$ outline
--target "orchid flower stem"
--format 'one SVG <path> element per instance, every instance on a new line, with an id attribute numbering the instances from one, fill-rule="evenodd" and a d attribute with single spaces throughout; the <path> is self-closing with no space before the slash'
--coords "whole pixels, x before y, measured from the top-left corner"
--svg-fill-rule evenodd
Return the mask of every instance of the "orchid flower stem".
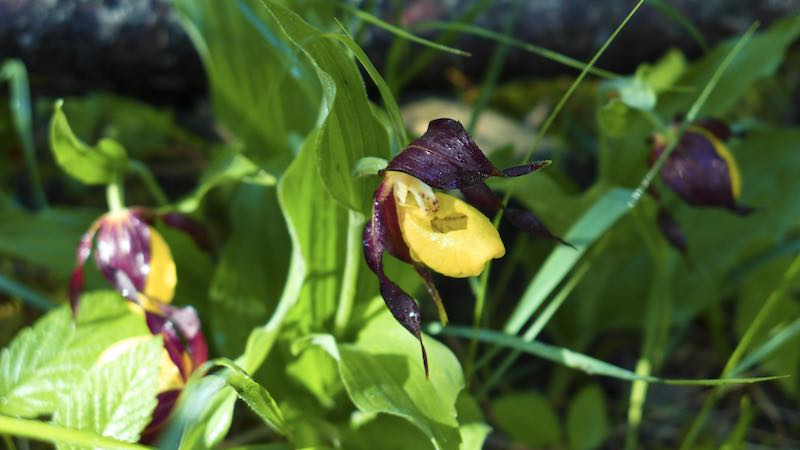
<path id="1" fill-rule="evenodd" d="M 108 207 L 111 212 L 117 212 L 124 209 L 124 188 L 123 181 L 121 176 L 117 176 L 114 180 L 107 185 L 106 191 L 106 195 Z"/>
<path id="2" fill-rule="evenodd" d="M 763 324 L 773 311 L 775 307 L 786 295 L 792 284 L 800 273 L 800 254 L 797 254 L 784 274 L 782 279 L 763 304 L 755 317 L 750 324 L 725 365 L 720 376 L 722 380 L 730 375 L 752 343 L 754 339 L 761 330 Z M 680 448 L 682 450 L 694 449 L 694 443 L 716 402 L 726 389 L 723 384 L 714 389 L 706 400 L 700 412 L 695 418 Z"/>
<path id="3" fill-rule="evenodd" d="M 129 170 L 137 175 L 141 180 L 148 191 L 156 202 L 158 206 L 164 206 L 170 203 L 167 197 L 156 180 L 152 173 L 146 165 L 140 161 L 136 160 L 130 160 L 128 166 Z"/>
<path id="4" fill-rule="evenodd" d="M 348 226 L 346 248 L 345 264 L 337 311 L 334 321 L 334 332 L 336 336 L 340 337 L 345 333 L 352 311 L 355 298 L 361 252 L 361 235 L 366 217 L 360 212 L 350 210 L 348 216 Z"/>

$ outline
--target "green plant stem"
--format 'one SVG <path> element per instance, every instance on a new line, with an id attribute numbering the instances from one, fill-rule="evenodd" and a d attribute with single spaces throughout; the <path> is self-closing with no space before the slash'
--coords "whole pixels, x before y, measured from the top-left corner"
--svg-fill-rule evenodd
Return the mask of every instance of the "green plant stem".
<path id="1" fill-rule="evenodd" d="M 364 215 L 357 211 L 350 210 L 348 213 L 348 222 L 345 263 L 337 309 L 334 322 L 334 332 L 337 337 L 342 337 L 346 331 L 352 310 L 355 298 L 361 252 L 361 236 L 365 219 Z"/>
<path id="2" fill-rule="evenodd" d="M 66 428 L 56 425 L 39 421 L 14 418 L 0 415 L 0 433 L 24 437 L 55 444 L 72 444 L 92 448 L 102 447 L 103 448 L 125 450 L 152 450 L 152 448 L 138 444 L 125 442 L 97 435 L 90 432 Z"/>
<path id="3" fill-rule="evenodd" d="M 784 274 L 782 279 L 763 304 L 732 353 L 722 371 L 720 378 L 728 378 L 752 343 L 757 334 L 761 331 L 762 326 L 780 300 L 784 298 L 792 283 L 800 272 L 800 253 L 794 259 Z M 704 403 L 700 412 L 695 418 L 680 448 L 682 450 L 692 449 L 695 441 L 706 421 L 717 400 L 724 392 L 724 388 L 718 386 L 711 393 Z"/>
<path id="4" fill-rule="evenodd" d="M 129 170 L 137 175 L 141 180 L 159 207 L 165 206 L 170 202 L 150 170 L 145 164 L 137 160 L 130 160 L 128 166 Z"/>
<path id="5" fill-rule="evenodd" d="M 472 325 L 475 330 L 481 327 L 485 306 L 485 302 L 488 289 L 488 281 L 491 270 L 491 266 L 488 264 L 478 279 L 478 288 L 475 294 L 475 305 L 473 311 L 473 321 Z M 465 378 L 470 385 L 474 374 L 474 363 L 477 353 L 478 343 L 477 336 L 472 336 L 469 341 L 467 354 L 464 366 Z"/>
<path id="6" fill-rule="evenodd" d="M 106 196 L 108 208 L 112 212 L 117 212 L 124 209 L 124 187 L 122 183 L 122 178 L 118 176 L 110 183 L 106 186 Z"/>
<path id="7" fill-rule="evenodd" d="M 58 305 L 54 302 L 32 290 L 26 286 L 7 277 L 1 274 L 0 275 L 0 291 L 7 293 L 20 299 L 23 303 L 43 311 L 47 311 L 57 307 Z"/>

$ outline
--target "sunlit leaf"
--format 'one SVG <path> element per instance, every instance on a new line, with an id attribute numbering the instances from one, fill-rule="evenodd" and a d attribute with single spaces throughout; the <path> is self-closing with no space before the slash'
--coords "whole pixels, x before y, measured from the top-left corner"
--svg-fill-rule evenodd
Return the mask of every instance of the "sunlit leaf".
<path id="1" fill-rule="evenodd" d="M 160 366 L 162 359 L 163 346 L 161 337 L 143 337 L 142 340 L 120 355 L 109 361 L 102 361 L 90 370 L 83 381 L 69 389 L 63 401 L 53 414 L 54 423 L 80 430 L 91 431 L 99 435 L 113 438 L 128 442 L 137 442 L 140 433 L 151 420 L 151 414 L 157 403 L 156 396 L 158 391 Z M 89 449 L 93 447 L 61 444 L 57 448 L 65 450 Z"/>
<path id="2" fill-rule="evenodd" d="M 60 167 L 69 175 L 82 183 L 92 185 L 107 184 L 113 181 L 125 171 L 128 163 L 125 149 L 116 141 L 106 138 L 100 140 L 95 146 L 91 147 L 83 142 L 72 132 L 66 117 L 62 111 L 62 101 L 55 103 L 54 112 L 50 128 L 50 146 L 56 160 Z"/>
<path id="3" fill-rule="evenodd" d="M 42 318 L 33 327 L 23 330 L 0 355 L 0 413 L 16 416 L 29 417 L 51 413 L 60 405 L 63 395 L 70 393 L 104 350 L 117 341 L 128 337 L 144 335 L 149 332 L 142 316 L 134 314 L 123 299 L 115 292 L 86 293 L 82 299 L 77 323 L 74 322 L 69 307 L 65 305 Z"/>

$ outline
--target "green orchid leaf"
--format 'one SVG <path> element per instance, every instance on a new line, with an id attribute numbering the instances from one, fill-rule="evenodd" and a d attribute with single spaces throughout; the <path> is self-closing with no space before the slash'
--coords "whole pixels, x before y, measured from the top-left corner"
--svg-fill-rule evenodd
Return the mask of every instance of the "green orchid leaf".
<path id="1" fill-rule="evenodd" d="M 76 180 L 88 185 L 97 185 L 108 184 L 116 179 L 126 170 L 128 163 L 126 151 L 117 141 L 105 138 L 100 140 L 94 147 L 90 147 L 75 136 L 62 110 L 63 101 L 56 101 L 54 109 L 54 113 L 50 128 L 50 145 L 56 161 L 65 172 Z"/>

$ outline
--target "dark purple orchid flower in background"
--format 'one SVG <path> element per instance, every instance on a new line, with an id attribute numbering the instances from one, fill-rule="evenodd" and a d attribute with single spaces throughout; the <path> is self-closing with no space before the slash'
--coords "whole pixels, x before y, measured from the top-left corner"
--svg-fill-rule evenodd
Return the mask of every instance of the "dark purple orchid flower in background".
<path id="1" fill-rule="evenodd" d="M 426 377 L 428 373 L 428 362 L 420 331 L 420 309 L 415 300 L 385 275 L 383 265 L 383 254 L 388 251 L 394 257 L 415 267 L 438 308 L 441 322 L 447 323 L 446 312 L 434 283 L 431 270 L 450 277 L 460 278 L 480 275 L 489 260 L 504 256 L 505 248 L 496 229 L 485 214 L 502 210 L 511 223 L 538 237 L 563 241 L 548 231 L 541 221 L 528 211 L 516 209 L 504 209 L 501 201 L 484 182 L 488 177 L 514 177 L 531 173 L 549 165 L 551 161 L 540 161 L 500 170 L 491 163 L 459 122 L 451 119 L 438 119 L 430 122 L 426 133 L 410 144 L 389 162 L 386 168 L 380 172 L 382 180 L 374 195 L 372 214 L 363 232 L 363 246 L 367 264 L 378 277 L 381 295 L 394 318 L 420 341 Z M 445 193 L 432 190 L 460 190 L 466 201 Z"/>
<path id="2" fill-rule="evenodd" d="M 177 213 L 159 215 L 143 208 L 130 208 L 107 213 L 100 217 L 81 238 L 76 253 L 76 266 L 71 277 L 70 288 L 70 299 L 73 312 L 77 312 L 84 283 L 83 266 L 94 248 L 96 265 L 102 274 L 122 296 L 142 306 L 145 310 L 158 312 L 161 305 L 171 303 L 177 281 L 175 265 L 170 249 L 161 235 L 152 225 L 156 218 L 161 219 L 165 224 L 182 230 L 191 236 L 200 248 L 210 250 L 210 241 L 202 226 L 191 218 Z"/>
<path id="3" fill-rule="evenodd" d="M 743 216 L 751 213 L 753 209 L 739 203 L 741 188 L 741 176 L 735 158 L 725 144 L 732 136 L 730 129 L 724 122 L 712 118 L 691 123 L 661 169 L 660 174 L 662 181 L 685 202 L 689 205 L 699 207 L 722 208 Z M 660 207 L 658 217 L 659 229 L 670 244 L 682 253 L 686 254 L 687 248 L 686 239 L 678 224 L 668 211 Z M 658 134 L 652 138 L 653 145 L 649 160 L 651 167 L 669 144 L 665 136 Z M 660 204 L 660 198 L 654 191 L 650 192 Z"/>

